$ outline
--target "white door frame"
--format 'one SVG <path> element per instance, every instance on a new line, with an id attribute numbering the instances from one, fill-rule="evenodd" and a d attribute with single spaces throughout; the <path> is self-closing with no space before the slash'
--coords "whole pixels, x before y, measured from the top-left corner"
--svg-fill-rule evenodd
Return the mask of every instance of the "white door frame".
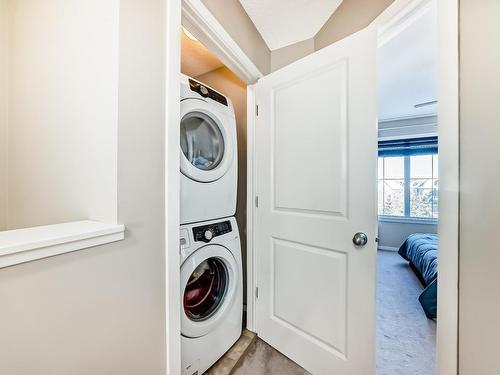
<path id="1" fill-rule="evenodd" d="M 458 375 L 459 296 L 458 292 L 459 284 L 459 228 L 460 214 L 459 171 L 460 157 L 459 82 L 459 9 L 458 0 L 438 0 L 438 69 L 439 73 L 438 82 L 438 95 L 439 99 L 438 120 L 440 177 L 439 208 L 440 212 L 438 225 L 439 241 L 438 303 L 437 344 L 437 374 L 442 375 Z"/>
<path id="2" fill-rule="evenodd" d="M 255 210 L 258 203 L 256 199 L 256 180 L 254 176 L 256 175 L 256 167 L 255 158 L 256 152 L 255 141 L 256 103 L 256 86 L 254 84 L 247 86 L 247 181 L 247 273 L 247 314 L 246 319 L 247 325 L 247 329 L 256 333 L 256 309 L 255 305 L 256 295 L 256 267 L 253 266 L 256 263 L 254 246 L 256 234 L 255 230 L 256 226 L 255 220 L 256 216 Z"/>
<path id="3" fill-rule="evenodd" d="M 182 25 L 188 29 L 199 41 L 213 53 L 232 71 L 241 79 L 248 84 L 253 84 L 263 75 L 255 65 L 208 9 L 201 0 L 182 0 Z"/>
<path id="4" fill-rule="evenodd" d="M 247 328 L 255 332 L 255 274 L 254 263 L 255 213 L 254 148 L 255 96 L 253 83 L 264 76 L 200 0 L 167 0 L 166 15 L 167 26 L 166 35 L 166 139 L 165 162 L 166 194 L 166 313 L 167 374 L 180 374 L 180 298 L 179 281 L 180 275 L 178 245 L 179 211 L 179 179 L 178 126 L 167 126 L 178 122 L 180 113 L 178 76 L 180 71 L 180 34 L 181 22 L 229 68 L 248 84 L 248 108 L 247 139 L 248 143 L 247 186 Z M 439 294 L 438 303 L 440 320 L 437 325 L 438 360 L 438 374 L 443 375 L 456 375 L 458 367 L 458 255 L 459 215 L 459 113 L 458 0 L 438 0 L 439 64 L 439 115 L 440 161 L 444 166 L 440 178 L 440 216 L 439 220 L 440 250 Z M 387 40 L 430 0 L 396 0 L 373 22 L 380 25 L 381 41 Z"/>
<path id="5" fill-rule="evenodd" d="M 180 169 L 179 150 L 180 129 L 179 125 L 180 117 L 180 60 L 181 0 L 167 0 L 165 8 L 166 35 L 165 74 L 165 163 L 164 165 L 165 193 L 165 306 L 166 319 L 165 328 L 166 360 L 165 367 L 167 375 L 176 375 L 181 373 L 181 339 L 180 334 L 181 330 L 180 315 L 181 304 L 180 287 L 180 265 L 179 234 L 180 218 L 179 209 L 180 195 L 179 190 L 180 184 L 179 173 Z"/>

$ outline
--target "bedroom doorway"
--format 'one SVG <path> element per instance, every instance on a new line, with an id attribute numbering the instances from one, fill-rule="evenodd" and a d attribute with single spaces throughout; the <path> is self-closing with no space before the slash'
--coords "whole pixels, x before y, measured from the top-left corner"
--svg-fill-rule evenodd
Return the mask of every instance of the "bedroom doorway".
<path id="1" fill-rule="evenodd" d="M 437 227 L 439 212 L 438 196 L 439 186 L 438 127 L 437 112 L 438 53 L 437 6 L 436 0 L 427 2 L 396 28 L 396 32 L 380 41 L 378 51 L 378 91 L 379 103 L 378 142 L 378 229 L 377 274 L 377 331 L 376 335 L 377 375 L 408 373 L 426 375 L 436 374 L 437 251 Z"/>

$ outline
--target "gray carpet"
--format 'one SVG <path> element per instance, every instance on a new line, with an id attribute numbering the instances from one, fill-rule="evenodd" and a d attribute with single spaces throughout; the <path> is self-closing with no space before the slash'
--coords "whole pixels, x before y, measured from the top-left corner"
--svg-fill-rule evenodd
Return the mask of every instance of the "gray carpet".
<path id="1" fill-rule="evenodd" d="M 435 348 L 436 325 L 434 321 L 427 319 L 418 301 L 418 297 L 424 288 L 406 262 L 395 252 L 379 251 L 377 258 L 378 263 L 377 274 L 377 375 L 434 375 L 436 359 Z"/>

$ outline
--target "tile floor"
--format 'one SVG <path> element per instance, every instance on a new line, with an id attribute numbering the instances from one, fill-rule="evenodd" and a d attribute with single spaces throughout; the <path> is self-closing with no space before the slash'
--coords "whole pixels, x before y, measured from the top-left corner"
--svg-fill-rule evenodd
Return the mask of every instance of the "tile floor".
<path id="1" fill-rule="evenodd" d="M 241 336 L 238 340 L 221 359 L 208 370 L 204 375 L 229 375 L 234 373 L 234 369 L 242 362 L 253 345 L 257 339 L 256 334 L 245 329 L 243 331 Z"/>
<path id="2" fill-rule="evenodd" d="M 260 339 L 257 339 L 237 368 L 236 367 L 233 373 L 235 375 L 311 375 L 309 373 L 282 354 Z"/>

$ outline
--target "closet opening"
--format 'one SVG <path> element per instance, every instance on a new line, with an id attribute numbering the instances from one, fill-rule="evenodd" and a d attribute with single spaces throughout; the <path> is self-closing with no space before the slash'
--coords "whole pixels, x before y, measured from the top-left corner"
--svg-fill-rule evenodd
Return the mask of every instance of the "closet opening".
<path id="1" fill-rule="evenodd" d="M 184 26 L 181 33 L 180 116 L 180 179 L 181 337 L 181 358 L 183 374 L 203 373 L 213 366 L 217 366 L 217 360 L 233 347 L 249 345 L 256 336 L 246 330 L 246 268 L 247 248 L 246 244 L 247 166 L 247 84 L 204 45 Z M 232 360 L 233 356 L 226 356 L 225 363 Z M 233 367 L 238 363 L 234 360 Z"/>

